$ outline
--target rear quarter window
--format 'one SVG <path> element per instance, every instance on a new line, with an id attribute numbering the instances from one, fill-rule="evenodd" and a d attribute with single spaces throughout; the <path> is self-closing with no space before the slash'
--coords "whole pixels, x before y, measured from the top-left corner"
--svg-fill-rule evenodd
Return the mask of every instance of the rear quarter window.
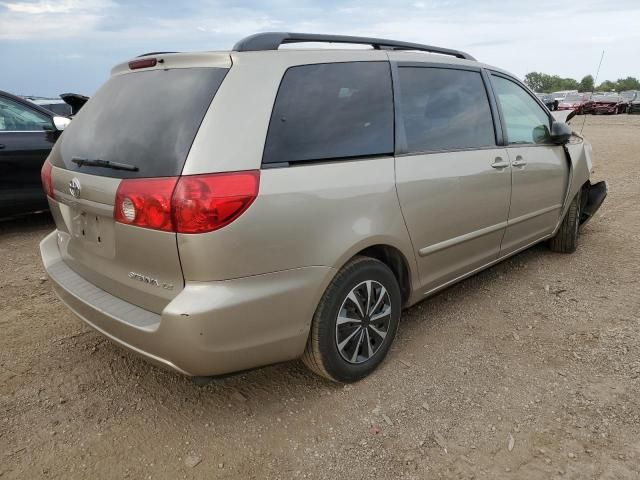
<path id="1" fill-rule="evenodd" d="M 388 62 L 348 62 L 342 63 L 307 65 L 292 67 L 285 72 L 275 101 L 264 150 L 263 163 L 268 164 L 288 162 L 297 162 L 392 154 L 394 149 L 394 117 L 390 67 Z"/>

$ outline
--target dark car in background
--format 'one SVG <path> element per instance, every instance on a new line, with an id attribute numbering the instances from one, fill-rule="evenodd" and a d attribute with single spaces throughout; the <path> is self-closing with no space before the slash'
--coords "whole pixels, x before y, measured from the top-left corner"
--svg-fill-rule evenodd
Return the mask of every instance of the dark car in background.
<path id="1" fill-rule="evenodd" d="M 594 94 L 593 99 L 593 109 L 591 113 L 596 114 L 617 114 L 626 112 L 627 108 L 627 103 L 622 96 L 615 92 L 607 92 L 599 94 Z"/>
<path id="2" fill-rule="evenodd" d="M 67 117 L 71 115 L 71 106 L 64 101 L 60 98 L 53 98 L 30 96 L 23 96 L 22 98 L 32 103 L 50 111 L 58 115 Z"/>
<path id="3" fill-rule="evenodd" d="M 629 90 L 627 91 L 621 91 L 620 95 L 626 103 L 626 113 L 640 113 L 640 91 L 634 90 Z"/>
<path id="4" fill-rule="evenodd" d="M 632 114 L 640 114 L 640 92 L 636 92 L 636 96 L 631 100 L 630 100 L 628 105 L 627 108 L 627 113 Z"/>
<path id="5" fill-rule="evenodd" d="M 61 132 L 69 122 L 69 118 L 57 115 L 53 112 L 15 95 L 0 91 L 0 218 L 48 209 L 48 204 L 41 185 L 40 174 L 41 167 Z"/>
<path id="6" fill-rule="evenodd" d="M 542 93 L 536 93 L 536 95 L 545 105 L 550 111 L 556 111 L 559 103 L 554 97 L 552 94 Z"/>
<path id="7" fill-rule="evenodd" d="M 59 96 L 71 109 L 70 116 L 75 116 L 82 107 L 89 99 L 89 97 L 80 94 L 74 93 L 64 93 Z"/>
<path id="8" fill-rule="evenodd" d="M 32 96 L 24 96 L 23 98 L 58 115 L 69 117 L 75 115 L 89 98 L 89 97 L 80 94 L 72 93 L 63 93 L 57 98 L 51 98 Z"/>
<path id="9" fill-rule="evenodd" d="M 557 110 L 570 110 L 575 111 L 579 115 L 590 113 L 592 112 L 594 106 L 594 102 L 591 97 L 592 97 L 592 93 L 570 93 L 561 101 L 558 104 Z"/>

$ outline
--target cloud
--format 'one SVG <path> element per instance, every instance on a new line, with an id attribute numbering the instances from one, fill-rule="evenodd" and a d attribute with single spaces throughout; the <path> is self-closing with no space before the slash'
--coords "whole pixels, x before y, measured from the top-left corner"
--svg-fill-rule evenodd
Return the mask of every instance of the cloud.
<path id="1" fill-rule="evenodd" d="M 104 79 L 112 65 L 145 51 L 170 50 L 177 51 L 227 49 L 244 36 L 261 31 L 300 31 L 384 37 L 466 50 L 480 60 L 506 69 L 520 76 L 534 70 L 579 78 L 595 71 L 602 49 L 606 50 L 600 78 L 615 78 L 638 74 L 631 58 L 640 58 L 640 3 L 636 0 L 617 0 L 614 5 L 605 0 L 583 0 L 578 4 L 558 2 L 554 0 L 523 1 L 486 0 L 481 3 L 471 0 L 403 0 L 391 3 L 385 0 L 360 1 L 356 0 L 192 0 L 188 2 L 143 0 L 0 0 L 0 56 L 13 59 L 11 72 L 3 73 L 0 87 L 22 91 L 39 89 L 41 80 L 28 77 L 29 63 L 35 59 L 55 75 L 57 85 L 46 83 L 53 90 L 68 90 L 64 82 L 76 82 L 84 92 L 91 93 Z"/>
<path id="2" fill-rule="evenodd" d="M 7 13 L 0 12 L 0 40 L 11 40 L 50 39 L 76 37 L 90 33 L 104 13 L 114 6 L 110 0 L 56 0 L 58 1 L 14 2 L 4 2 L 0 3 Z"/>
<path id="3" fill-rule="evenodd" d="M 23 2 L 17 3 L 4 3 L 3 5 L 11 12 L 31 14 L 54 13 L 68 12 L 71 7 L 70 2 L 59 2 L 51 3 L 53 2 L 40 1 L 42 2 L 32 3 Z"/>

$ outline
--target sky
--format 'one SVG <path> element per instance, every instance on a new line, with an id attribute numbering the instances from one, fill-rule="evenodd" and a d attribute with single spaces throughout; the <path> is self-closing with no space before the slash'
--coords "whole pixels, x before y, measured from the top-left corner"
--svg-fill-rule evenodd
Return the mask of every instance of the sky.
<path id="1" fill-rule="evenodd" d="M 640 75 L 640 0 L 521 1 L 507 0 L 439 0 L 399 1 L 273 0 L 269 1 L 179 0 L 168 1 L 138 0 L 0 0 L 0 89 L 23 95 L 55 96 L 66 91 L 91 95 L 105 82 L 113 65 L 149 51 L 198 51 L 230 49 L 237 40 L 254 33 L 265 31 L 284 31 L 372 36 L 422 43 L 464 50 L 483 62 L 508 70 L 521 78 L 531 70 L 579 79 L 588 74 L 595 75 L 603 49 L 605 53 L 598 81 Z"/>

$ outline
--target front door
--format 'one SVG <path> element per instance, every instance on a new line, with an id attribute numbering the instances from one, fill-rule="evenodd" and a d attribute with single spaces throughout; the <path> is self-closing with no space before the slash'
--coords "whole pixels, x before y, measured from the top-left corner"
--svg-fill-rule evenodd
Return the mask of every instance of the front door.
<path id="1" fill-rule="evenodd" d="M 550 130 L 551 118 L 530 93 L 517 83 L 504 76 L 492 74 L 491 79 L 496 97 L 501 110 L 508 153 L 512 168 L 512 193 L 508 224 L 502 244 L 501 255 L 506 255 L 532 244 L 551 233 L 558 222 L 568 184 L 569 166 L 562 146 L 552 144 L 550 140 Z"/>
<path id="2" fill-rule="evenodd" d="M 422 287 L 426 293 L 497 259 L 507 220 L 511 183 L 511 169 L 505 148 L 497 146 L 489 99 L 479 70 L 451 67 L 403 66 L 398 66 L 398 127 L 406 138 L 406 152 L 396 155 L 396 178 L 399 200 L 419 265 Z"/>

